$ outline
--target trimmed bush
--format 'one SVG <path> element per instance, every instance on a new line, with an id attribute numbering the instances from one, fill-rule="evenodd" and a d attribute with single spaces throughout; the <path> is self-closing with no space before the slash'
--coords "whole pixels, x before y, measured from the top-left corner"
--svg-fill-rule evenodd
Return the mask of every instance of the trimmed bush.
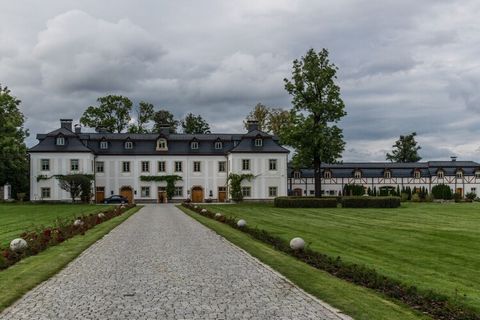
<path id="1" fill-rule="evenodd" d="M 306 197 L 276 197 L 274 200 L 274 206 L 282 208 L 323 208 L 327 207 L 331 208 L 333 207 L 337 207 L 337 198 L 335 197 L 322 198 Z"/>
<path id="2" fill-rule="evenodd" d="M 349 208 L 395 208 L 400 207 L 401 203 L 401 199 L 398 197 L 367 197 L 363 196 L 361 197 L 342 197 L 341 203 L 342 207 Z"/>
<path id="3" fill-rule="evenodd" d="M 434 198 L 437 199 L 451 200 L 453 197 L 452 191 L 448 185 L 443 184 L 439 184 L 432 187 L 432 192 L 431 192 Z"/>
<path id="4" fill-rule="evenodd" d="M 346 184 L 343 189 L 343 195 L 346 196 L 360 196 L 366 193 L 363 185 L 350 184 Z"/>

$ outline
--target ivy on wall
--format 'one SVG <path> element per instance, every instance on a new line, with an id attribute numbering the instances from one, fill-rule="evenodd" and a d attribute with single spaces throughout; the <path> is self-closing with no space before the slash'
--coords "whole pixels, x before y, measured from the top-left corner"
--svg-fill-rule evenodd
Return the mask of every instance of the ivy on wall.
<path id="1" fill-rule="evenodd" d="M 254 175 L 250 174 L 240 174 L 230 173 L 227 180 L 230 184 L 230 194 L 231 198 L 235 201 L 241 201 L 243 200 L 243 196 L 241 188 L 241 182 L 245 180 L 250 181 L 254 178 Z"/>
<path id="2" fill-rule="evenodd" d="M 175 182 L 177 181 L 181 181 L 182 177 L 177 175 L 173 175 L 151 176 L 146 176 L 142 175 L 141 177 L 140 175 L 140 180 L 146 182 L 161 182 L 165 181 L 167 184 L 166 189 L 167 197 L 170 201 L 174 195 L 175 189 Z"/>

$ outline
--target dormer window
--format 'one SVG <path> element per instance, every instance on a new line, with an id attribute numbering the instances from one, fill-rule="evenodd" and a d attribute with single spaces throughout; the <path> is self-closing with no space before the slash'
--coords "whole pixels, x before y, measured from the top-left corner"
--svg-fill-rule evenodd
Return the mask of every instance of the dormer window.
<path id="1" fill-rule="evenodd" d="M 166 139 L 162 138 L 161 138 L 157 140 L 157 143 L 156 150 L 160 151 L 164 151 L 168 150 L 167 141 Z"/>
<path id="2" fill-rule="evenodd" d="M 301 172 L 297 171 L 295 171 L 294 174 L 294 178 L 296 179 L 300 179 L 301 177 Z"/>
<path id="3" fill-rule="evenodd" d="M 133 142 L 131 141 L 126 141 L 124 145 L 125 149 L 133 149 Z"/>
<path id="4" fill-rule="evenodd" d="M 463 178 L 463 172 L 460 170 L 456 172 L 456 178 Z"/>
<path id="5" fill-rule="evenodd" d="M 65 144 L 65 138 L 62 136 L 58 136 L 56 139 L 56 145 L 60 146 L 64 146 Z"/>
<path id="6" fill-rule="evenodd" d="M 476 170 L 478 171 L 475 171 L 475 178 L 479 179 L 480 177 L 480 170 Z"/>
<path id="7" fill-rule="evenodd" d="M 414 177 L 415 179 L 419 179 L 421 176 L 421 172 L 419 170 L 415 170 L 414 173 Z"/>
<path id="8" fill-rule="evenodd" d="M 199 143 L 196 141 L 192 141 L 191 144 L 191 149 L 194 150 L 198 149 L 199 147 Z"/>
<path id="9" fill-rule="evenodd" d="M 327 179 L 331 179 L 332 175 L 331 171 L 328 171 L 328 170 L 324 172 L 324 178 Z"/>
<path id="10" fill-rule="evenodd" d="M 444 172 L 443 170 L 439 170 L 438 172 L 437 170 L 437 178 L 439 178 L 443 179 L 444 177 Z"/>
<path id="11" fill-rule="evenodd" d="M 361 171 L 357 170 L 354 172 L 354 178 L 357 179 L 361 179 L 362 175 Z"/>
<path id="12" fill-rule="evenodd" d="M 215 144 L 215 149 L 218 150 L 222 149 L 223 147 L 223 143 L 220 141 L 216 141 Z"/>
<path id="13" fill-rule="evenodd" d="M 262 147 L 263 143 L 263 139 L 259 138 L 256 138 L 255 141 L 255 146 L 258 147 Z"/>
<path id="14" fill-rule="evenodd" d="M 100 149 L 108 149 L 108 142 L 109 141 L 104 140 L 100 141 Z"/>
<path id="15" fill-rule="evenodd" d="M 385 170 L 384 173 L 384 178 L 389 179 L 391 178 L 391 172 L 389 170 Z"/>

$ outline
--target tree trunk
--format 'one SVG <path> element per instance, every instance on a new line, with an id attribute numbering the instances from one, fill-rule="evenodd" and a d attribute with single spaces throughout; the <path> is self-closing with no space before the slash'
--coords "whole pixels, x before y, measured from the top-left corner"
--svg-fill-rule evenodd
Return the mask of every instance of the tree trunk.
<path id="1" fill-rule="evenodd" d="M 321 197 L 321 162 L 320 157 L 314 157 L 314 170 L 315 190 L 315 197 Z"/>

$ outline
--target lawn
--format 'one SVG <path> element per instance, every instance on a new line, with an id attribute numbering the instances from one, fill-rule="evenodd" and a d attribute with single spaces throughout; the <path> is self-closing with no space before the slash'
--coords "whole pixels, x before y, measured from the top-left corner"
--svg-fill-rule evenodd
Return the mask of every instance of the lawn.
<path id="1" fill-rule="evenodd" d="M 367 265 L 386 275 L 425 290 L 431 289 L 459 300 L 480 311 L 480 203 L 443 204 L 433 203 L 407 203 L 396 209 L 366 209 L 334 208 L 310 209 L 280 209 L 268 204 L 244 204 L 233 205 L 211 205 L 208 209 L 245 219 L 250 226 L 257 226 L 287 240 L 297 236 L 303 237 L 312 249 L 333 256 L 340 256 L 345 261 Z"/>
<path id="2" fill-rule="evenodd" d="M 107 208 L 104 206 L 77 204 L 74 205 L 70 204 L 0 204 L 0 248 L 8 246 L 11 240 L 18 237 L 22 232 L 32 230 L 41 226 L 50 226 L 54 225 L 56 219 L 74 219 L 74 217 L 86 214 L 98 212 Z"/>

